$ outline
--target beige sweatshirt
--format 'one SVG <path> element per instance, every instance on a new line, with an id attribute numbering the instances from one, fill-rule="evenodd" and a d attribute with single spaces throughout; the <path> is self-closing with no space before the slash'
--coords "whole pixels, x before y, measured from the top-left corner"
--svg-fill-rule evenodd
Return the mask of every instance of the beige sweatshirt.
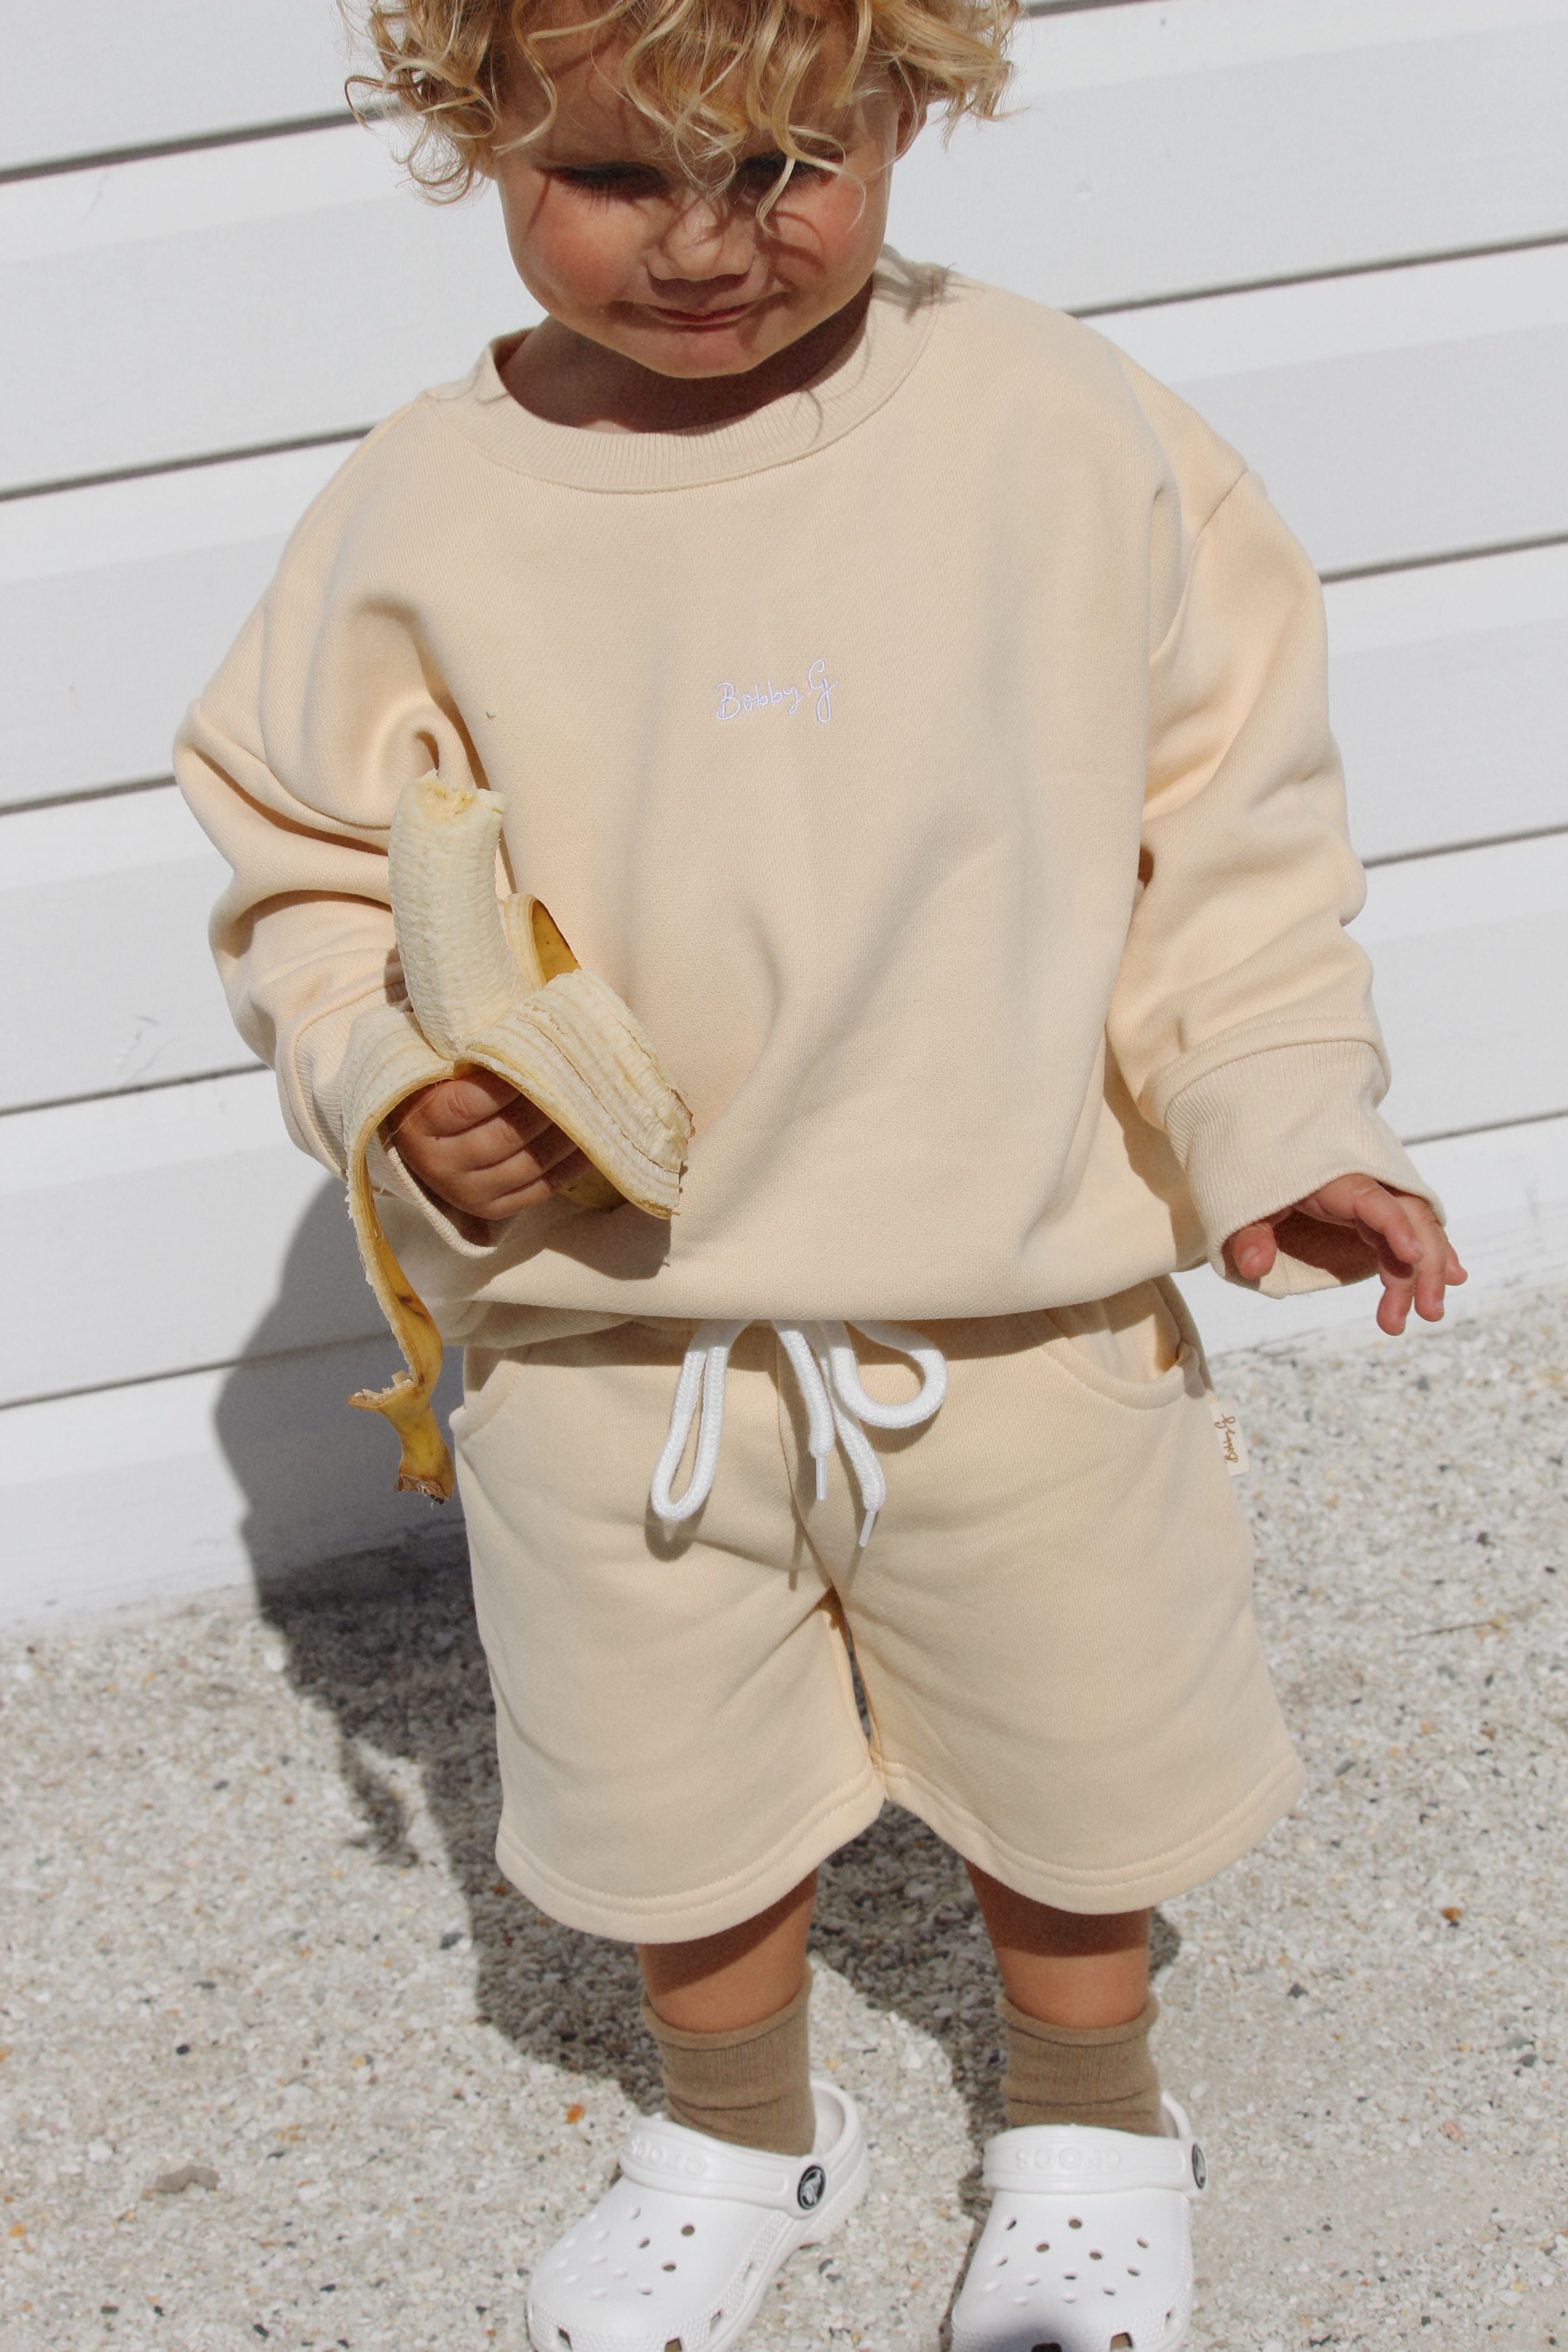
<path id="1" fill-rule="evenodd" d="M 948 1318 L 1093 1299 L 1214 1254 L 1230 1231 L 1352 1170 L 1426 1191 L 1375 1109 L 1387 1083 L 1364 956 L 1342 928 L 1363 898 L 1325 709 L 1322 604 L 1311 568 L 1237 454 L 1090 329 L 1026 300 L 885 256 L 863 338 L 818 385 L 708 435 L 607 435 L 544 424 L 510 399 L 489 351 L 466 381 L 426 394 L 361 446 L 294 532 L 275 583 L 181 732 L 176 768 L 192 808 L 235 869 L 212 940 L 240 1032 L 275 1066 L 290 1135 L 342 1172 L 346 1093 L 388 1024 L 405 1029 L 388 905 L 387 831 L 402 785 L 430 767 L 502 793 L 511 871 L 643 1021 L 696 1121 L 675 1223 L 552 1204 L 490 1227 L 445 1212 L 390 1158 L 378 1167 L 387 1236 L 447 1336 L 500 1343 L 630 1315 Z M 1269 1288 L 1327 1279 L 1287 1257 Z"/>

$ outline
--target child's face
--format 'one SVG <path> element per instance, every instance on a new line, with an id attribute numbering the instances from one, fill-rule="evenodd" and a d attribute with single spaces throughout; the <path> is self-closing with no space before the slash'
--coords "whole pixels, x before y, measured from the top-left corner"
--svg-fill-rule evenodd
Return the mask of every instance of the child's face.
<path id="1" fill-rule="evenodd" d="M 761 220 L 757 209 L 778 179 L 782 159 L 762 133 L 748 145 L 732 184 L 720 196 L 702 194 L 683 178 L 657 131 L 620 93 L 616 50 L 583 37 L 550 43 L 550 68 L 558 90 L 559 114 L 547 134 L 526 149 L 497 153 L 492 163 L 513 260 L 531 294 L 564 327 L 661 375 L 695 380 L 748 373 L 850 303 L 869 278 L 884 236 L 890 167 L 911 125 L 891 93 L 871 92 L 832 119 L 803 103 L 795 119 L 837 141 L 845 168 L 836 173 L 796 166 L 787 186 Z M 543 100 L 534 96 L 506 121 L 503 141 L 543 120 Z"/>

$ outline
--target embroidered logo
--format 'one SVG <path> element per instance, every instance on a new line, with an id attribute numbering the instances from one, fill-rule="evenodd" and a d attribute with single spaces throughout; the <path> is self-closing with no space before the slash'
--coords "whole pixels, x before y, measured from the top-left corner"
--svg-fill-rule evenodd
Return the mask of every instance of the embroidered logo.
<path id="1" fill-rule="evenodd" d="M 721 681 L 717 688 L 716 720 L 721 724 L 758 711 L 780 709 L 790 719 L 808 708 L 821 725 L 832 723 L 832 698 L 840 681 L 827 677 L 827 664 L 820 659 L 810 664 L 805 687 L 794 684 L 778 687 L 771 680 L 754 682 L 750 689 L 739 688 L 733 681 Z"/>
<path id="2" fill-rule="evenodd" d="M 1249 1468 L 1249 1458 L 1245 1438 L 1242 1433 L 1236 1406 L 1229 1399 L 1211 1399 L 1212 1418 L 1222 1457 L 1231 1478 L 1243 1476 Z"/>

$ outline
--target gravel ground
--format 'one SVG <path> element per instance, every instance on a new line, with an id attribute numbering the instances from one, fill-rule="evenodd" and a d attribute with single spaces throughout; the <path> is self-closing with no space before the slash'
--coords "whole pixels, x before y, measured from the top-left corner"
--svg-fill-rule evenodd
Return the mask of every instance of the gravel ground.
<path id="1" fill-rule="evenodd" d="M 500 1885 L 489 1852 L 498 1807 L 486 1682 L 461 1573 L 400 1574 L 395 1564 L 264 1596 L 258 1612 L 226 1596 L 15 1638 L 0 1648 L 7 1891 L 0 2106 L 5 2169 L 0 2322 L 10 2352 L 86 2347 L 521 2347 L 526 2268 L 608 2175 L 626 2117 L 654 2093 L 627 1954 L 551 1926 Z M 1160 1925 L 1163 2064 L 1207 2141 L 1216 2186 L 1198 2218 L 1199 2350 L 1568 2344 L 1568 2215 L 1557 2071 L 1568 2043 L 1567 1909 L 1559 1849 L 1568 1698 L 1563 1505 L 1568 1297 L 1519 1297 L 1416 1342 L 1237 1358 L 1226 1369 L 1253 1453 L 1240 1492 L 1258 1524 L 1265 1633 L 1311 1781 L 1301 1810 L 1223 1881 L 1170 1906 Z M 863 2100 L 878 2163 L 871 2199 L 840 2238 L 788 2267 L 748 2341 L 763 2352 L 827 2345 L 936 2347 L 978 2211 L 976 2147 L 998 2120 L 991 1972 L 955 1861 L 910 1816 L 889 1811 L 828 1871 L 818 1937 L 817 2057 Z"/>

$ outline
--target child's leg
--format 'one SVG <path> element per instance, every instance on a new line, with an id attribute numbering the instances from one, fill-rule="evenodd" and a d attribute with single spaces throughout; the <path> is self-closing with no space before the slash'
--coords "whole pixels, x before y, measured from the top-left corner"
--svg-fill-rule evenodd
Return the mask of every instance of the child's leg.
<path id="1" fill-rule="evenodd" d="M 812 2148 L 816 2123 L 808 2074 L 808 1983 L 805 1953 L 817 1882 L 814 1872 L 784 1898 L 752 1919 L 718 1934 L 685 1942 L 637 1948 L 645 1983 L 644 2021 L 658 2044 L 667 2112 L 671 2121 L 740 2145 L 803 2156 Z"/>
<path id="2" fill-rule="evenodd" d="M 1023 1896 L 972 1864 L 968 1871 L 994 1948 L 1004 1989 L 1001 2008 L 1007 2038 L 1007 2069 L 1003 2084 L 1008 2126 L 1082 2124 L 1152 2136 L 1162 2131 L 1159 2077 L 1148 2045 L 1159 2007 L 1148 1990 L 1150 1911 L 1089 1916 L 1062 1911 Z"/>
<path id="3" fill-rule="evenodd" d="M 1070 2030 L 1120 2027 L 1140 2017 L 1148 1997 L 1150 1910 L 1108 1915 L 1079 1914 L 1057 1909 L 1020 1895 L 971 1864 L 968 1872 L 996 1958 L 1005 1994 L 1012 2005 L 1031 2018 Z"/>

